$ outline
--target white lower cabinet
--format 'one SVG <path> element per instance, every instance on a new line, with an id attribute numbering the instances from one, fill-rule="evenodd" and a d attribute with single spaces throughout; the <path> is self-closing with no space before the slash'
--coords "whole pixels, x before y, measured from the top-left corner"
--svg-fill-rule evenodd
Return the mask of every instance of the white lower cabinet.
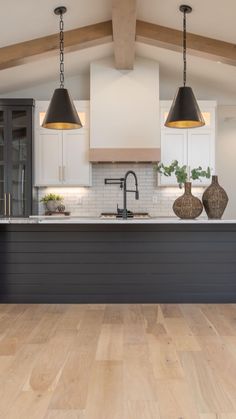
<path id="1" fill-rule="evenodd" d="M 83 127 L 77 130 L 51 130 L 40 127 L 49 103 L 48 101 L 36 102 L 35 123 L 34 164 L 35 169 L 34 174 L 34 186 L 91 186 L 91 165 L 89 162 L 89 101 L 75 102 Z"/>
<path id="2" fill-rule="evenodd" d="M 191 169 L 201 166 L 204 170 L 209 166 L 213 175 L 215 171 L 215 138 L 216 134 L 215 119 L 216 102 L 210 101 L 199 101 L 199 105 L 204 117 L 206 124 L 204 127 L 191 129 L 178 129 L 168 128 L 164 126 L 171 104 L 171 101 L 161 101 L 161 162 L 169 166 L 173 160 L 178 160 L 180 165 L 187 165 Z M 167 177 L 162 175 L 158 176 L 158 186 L 177 186 L 177 184 L 175 176 Z M 210 183 L 210 179 L 203 178 L 202 180 L 196 180 L 192 182 L 196 186 L 205 186 Z"/>

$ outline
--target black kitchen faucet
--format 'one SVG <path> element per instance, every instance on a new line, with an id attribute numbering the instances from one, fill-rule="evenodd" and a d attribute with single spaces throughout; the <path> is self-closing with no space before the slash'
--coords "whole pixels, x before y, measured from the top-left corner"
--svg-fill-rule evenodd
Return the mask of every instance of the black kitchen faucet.
<path id="1" fill-rule="evenodd" d="M 123 220 L 128 218 L 127 201 L 127 193 L 135 193 L 135 199 L 138 200 L 139 198 L 138 184 L 138 180 L 136 175 L 134 171 L 130 170 L 128 171 L 127 171 L 124 177 L 125 178 L 105 178 L 104 181 L 105 184 L 116 184 L 120 185 L 120 188 L 123 189 L 123 203 L 122 216 Z M 127 187 L 127 179 L 129 175 L 133 175 L 135 182 L 135 190 L 128 190 Z"/>

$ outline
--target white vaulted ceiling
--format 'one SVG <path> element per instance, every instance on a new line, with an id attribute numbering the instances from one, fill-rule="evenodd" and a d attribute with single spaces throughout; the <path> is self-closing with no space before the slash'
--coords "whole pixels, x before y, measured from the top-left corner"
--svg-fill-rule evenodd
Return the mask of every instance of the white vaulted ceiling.
<path id="1" fill-rule="evenodd" d="M 5 46 L 11 44 L 49 35 L 57 32 L 58 28 L 58 19 L 53 12 L 55 7 L 63 5 L 67 7 L 68 11 L 64 18 L 65 24 L 65 30 L 67 30 L 111 19 L 111 0 L 64 0 L 60 1 L 52 0 L 9 0 L 7 1 L 1 1 L 1 25 L 0 46 Z"/>
<path id="2" fill-rule="evenodd" d="M 191 0 L 187 1 L 175 0 L 139 0 L 138 17 L 140 19 L 181 30 L 181 26 L 182 26 L 180 13 L 178 10 L 180 4 L 187 4 L 193 7 L 193 13 L 188 16 L 187 24 L 189 31 L 201 35 L 229 42 L 236 43 L 236 27 L 235 23 L 236 9 L 236 0 Z"/>
<path id="3" fill-rule="evenodd" d="M 54 33 L 56 32 L 58 27 L 57 20 L 53 12 L 54 8 L 63 4 L 68 8 L 68 12 L 65 16 L 65 21 L 66 29 L 70 29 L 95 23 L 111 19 L 111 0 L 64 0 L 60 1 L 52 0 L 9 0 L 1 2 L 1 11 L 0 46 L 23 41 Z M 236 0 L 187 0 L 187 4 L 191 5 L 195 11 L 188 18 L 188 25 L 191 32 L 202 35 L 234 43 L 236 42 L 236 27 L 235 23 L 236 15 Z M 178 29 L 181 29 L 181 18 L 178 8 L 182 1 L 176 0 L 138 0 L 138 8 L 137 15 L 138 19 L 143 20 Z"/>
<path id="4" fill-rule="evenodd" d="M 64 18 L 66 30 L 104 21 L 111 19 L 111 10 L 112 0 L 65 0 L 61 2 L 53 0 L 9 0 L 1 2 L 0 47 L 52 34 L 58 32 L 58 20 L 53 12 L 54 8 L 62 4 L 67 7 L 68 11 Z M 192 0 L 186 2 L 193 7 L 193 13 L 188 16 L 188 30 L 193 33 L 226 41 L 236 44 L 236 27 L 235 23 L 236 11 L 236 0 Z M 38 84 L 43 83 L 56 78 L 58 70 L 58 57 L 45 58 L 0 71 L 0 94 Z M 200 58 L 189 56 L 188 61 L 189 80 L 194 82 L 199 81 L 203 86 L 208 85 L 217 91 L 223 90 L 236 97 L 236 67 L 217 63 Z M 182 16 L 178 10 L 181 1 L 171 0 L 138 0 L 137 18 L 143 20 L 178 29 L 182 29 Z M 136 43 L 136 54 L 157 60 L 160 64 L 161 81 L 168 77 L 176 81 L 176 77 L 181 83 L 181 71 L 182 67 L 181 54 L 176 52 L 138 43 Z M 93 61 L 113 54 L 113 45 L 110 43 L 66 54 L 66 76 L 89 72 L 89 65 Z M 170 96 L 172 93 L 172 88 L 170 83 Z"/>

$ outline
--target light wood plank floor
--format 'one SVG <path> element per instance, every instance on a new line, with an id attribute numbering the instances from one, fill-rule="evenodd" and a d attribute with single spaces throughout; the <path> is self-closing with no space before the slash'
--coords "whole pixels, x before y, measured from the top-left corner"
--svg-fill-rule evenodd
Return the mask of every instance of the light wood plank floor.
<path id="1" fill-rule="evenodd" d="M 6 419 L 236 419 L 236 305 L 228 305 L 0 305 L 0 419 Z"/>

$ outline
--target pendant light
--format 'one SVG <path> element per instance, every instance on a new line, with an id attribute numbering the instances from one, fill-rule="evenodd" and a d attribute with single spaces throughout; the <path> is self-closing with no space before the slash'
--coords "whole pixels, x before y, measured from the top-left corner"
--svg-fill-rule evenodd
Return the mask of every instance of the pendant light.
<path id="1" fill-rule="evenodd" d="M 192 12 L 192 8 L 187 5 L 182 5 L 178 8 L 183 14 L 183 65 L 184 63 L 183 72 L 183 86 L 179 88 L 173 101 L 172 105 L 165 123 L 165 127 L 176 128 L 194 128 L 204 126 L 205 122 L 200 110 L 197 102 L 191 87 L 186 86 L 186 72 L 187 68 L 186 57 L 186 14 Z"/>
<path id="2" fill-rule="evenodd" d="M 73 102 L 67 89 L 64 88 L 64 29 L 63 14 L 67 11 L 66 7 L 62 6 L 61 7 L 57 7 L 54 11 L 55 14 L 60 16 L 60 27 L 59 25 L 60 33 L 60 87 L 55 90 L 50 103 L 44 119 L 42 125 L 42 127 L 51 129 L 62 130 L 80 129 L 82 125 L 79 117 Z"/>

